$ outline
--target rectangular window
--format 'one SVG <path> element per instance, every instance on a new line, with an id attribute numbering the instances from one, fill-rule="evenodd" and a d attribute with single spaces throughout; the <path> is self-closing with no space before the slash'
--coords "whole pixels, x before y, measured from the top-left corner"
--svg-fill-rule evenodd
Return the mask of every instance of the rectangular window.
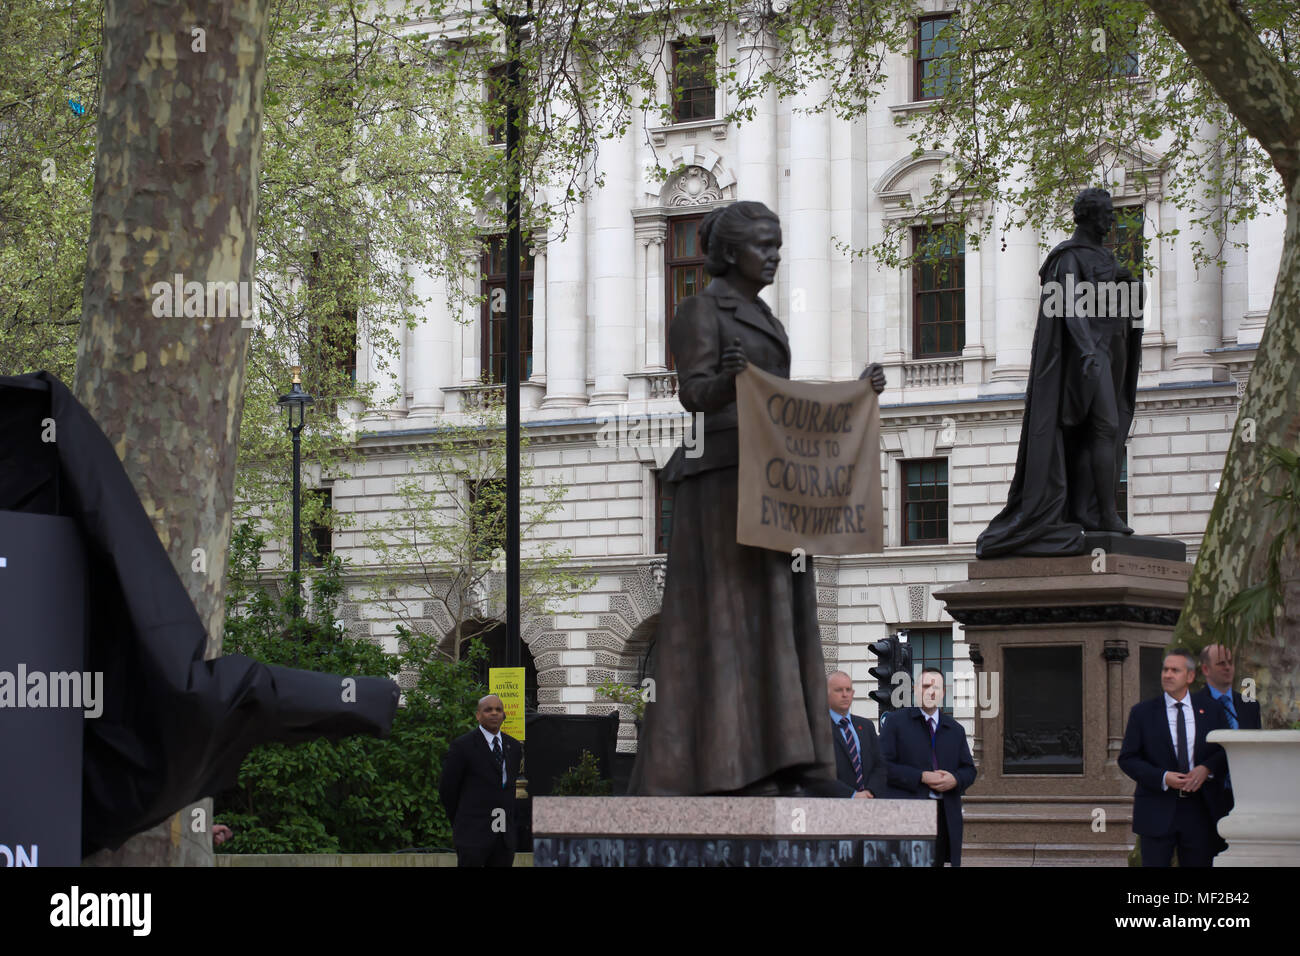
<path id="1" fill-rule="evenodd" d="M 914 227 L 912 231 L 913 249 L 916 259 L 912 267 L 913 291 L 913 359 L 960 355 L 965 345 L 964 282 L 964 237 L 955 237 L 938 227 Z"/>
<path id="2" fill-rule="evenodd" d="M 1127 267 L 1136 279 L 1141 280 L 1144 268 L 1145 250 L 1143 230 L 1145 216 L 1144 205 L 1133 205 L 1115 207 L 1116 223 L 1102 244 L 1116 256 L 1120 264 Z"/>
<path id="3" fill-rule="evenodd" d="M 491 383 L 504 383 L 506 367 L 506 236 L 499 235 L 488 238 L 481 262 L 483 303 L 481 351 L 483 376 Z M 520 342 L 520 358 L 519 373 L 520 381 L 527 381 L 532 373 L 532 360 L 534 277 L 534 258 L 528 251 L 530 240 L 526 235 L 522 243 L 524 255 L 521 261 L 519 326 Z"/>
<path id="4" fill-rule="evenodd" d="M 1136 53 L 1121 52 L 1112 56 L 1111 61 L 1111 75 L 1117 77 L 1139 77 L 1139 61 Z"/>
<path id="5" fill-rule="evenodd" d="M 356 383 L 357 361 L 357 327 L 358 311 L 354 286 L 359 281 L 345 257 L 325 256 L 318 250 L 313 252 L 307 278 L 309 318 L 308 325 L 308 342 L 314 360 L 307 363 L 309 375 L 320 383 L 317 388 L 327 387 L 325 369 L 331 369 L 347 381 Z"/>
<path id="6" fill-rule="evenodd" d="M 946 458 L 901 461 L 902 483 L 902 545 L 948 544 L 948 463 Z"/>
<path id="7" fill-rule="evenodd" d="M 672 528 L 672 505 L 673 501 L 672 486 L 661 480 L 660 472 L 654 471 L 655 485 L 655 554 L 667 554 Z"/>
<path id="8" fill-rule="evenodd" d="M 913 686 L 919 689 L 921 670 L 928 667 L 939 669 L 944 676 L 945 698 L 942 709 L 944 713 L 952 715 L 953 681 L 951 676 L 953 669 L 953 640 L 951 628 L 924 628 L 920 629 L 908 629 L 908 643 L 912 651 L 913 673 Z"/>
<path id="9" fill-rule="evenodd" d="M 704 267 L 706 257 L 699 245 L 698 228 L 703 216 L 672 218 L 668 223 L 668 232 L 665 248 L 666 304 L 665 329 L 665 365 L 670 370 L 675 368 L 667 334 L 677 307 L 683 300 L 702 291 L 709 278 Z"/>
<path id="10" fill-rule="evenodd" d="M 328 512 L 332 507 L 332 489 L 319 489 L 305 492 L 305 496 L 313 499 L 320 507 L 319 517 L 310 524 L 304 536 L 304 541 L 309 544 L 303 557 L 303 563 L 322 568 L 328 555 L 332 554 L 332 528 L 329 522 Z"/>
<path id="11" fill-rule="evenodd" d="M 504 144 L 506 140 L 506 125 L 505 108 L 507 73 L 507 65 L 499 65 L 491 68 L 487 71 L 485 97 L 488 115 L 487 126 L 487 144 L 492 145 Z"/>
<path id="12" fill-rule="evenodd" d="M 506 507 L 506 484 L 503 478 L 467 481 L 468 505 L 468 528 L 469 550 L 474 561 L 490 561 L 494 551 L 505 547 Z"/>
<path id="13" fill-rule="evenodd" d="M 960 28 L 959 16 L 954 13 L 920 18 L 917 25 L 915 50 L 913 99 L 917 101 L 944 97 L 951 86 L 956 86 L 955 60 L 957 44 L 957 32 Z"/>
<path id="14" fill-rule="evenodd" d="M 717 54 L 715 41 L 711 38 L 697 38 L 673 44 L 672 87 L 673 122 L 684 122 L 714 118 L 716 114 L 716 72 Z"/>

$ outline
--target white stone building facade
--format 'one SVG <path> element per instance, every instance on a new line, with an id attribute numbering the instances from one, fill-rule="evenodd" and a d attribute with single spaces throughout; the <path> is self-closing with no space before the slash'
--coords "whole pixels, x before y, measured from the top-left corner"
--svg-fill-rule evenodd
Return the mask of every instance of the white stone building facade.
<path id="1" fill-rule="evenodd" d="M 865 117 L 852 121 L 801 110 L 826 96 L 816 85 L 788 103 L 769 93 L 746 125 L 705 117 L 664 127 L 634 124 L 622 138 L 605 143 L 597 160 L 606 182 L 570 219 L 566 237 L 534 242 L 531 373 L 520 389 L 536 482 L 562 482 L 567 490 L 562 509 L 540 534 L 563 543 L 598 581 L 560 614 L 525 620 L 522 628 L 538 675 L 540 709 L 582 714 L 609 711 L 594 687 L 612 676 L 635 677 L 656 621 L 665 564 L 655 544 L 659 519 L 655 473 L 672 449 L 609 447 L 597 441 L 602 418 L 617 413 L 682 414 L 664 345 L 678 260 L 673 253 L 673 229 L 723 202 L 760 200 L 779 213 L 785 242 L 778 279 L 764 294 L 790 333 L 794 379 L 849 379 L 874 360 L 885 364 L 889 385 L 881 397 L 886 546 L 883 553 L 816 560 L 825 660 L 849 672 L 857 690 L 856 712 L 875 717 L 867 644 L 903 627 L 928 640 L 928 658 L 963 676 L 973 671 L 962 634 L 930 592 L 964 577 L 978 535 L 1002 506 L 1014 468 L 1039 291 L 1037 271 L 1046 248 L 1066 237 L 1000 227 L 1006 211 L 994 209 L 994 240 L 964 251 L 964 343 L 935 358 L 918 347 L 913 273 L 848 256 L 841 243 L 863 250 L 880 239 L 886 221 L 919 206 L 946 154 L 911 155 L 911 145 L 894 119 L 925 107 L 914 98 L 912 60 L 898 54 L 887 86 Z M 1137 534 L 1179 537 L 1194 560 L 1206 523 L 1278 268 L 1284 223 L 1280 208 L 1239 228 L 1225 268 L 1196 268 L 1190 253 L 1197 232 L 1185 226 L 1175 242 L 1151 239 L 1184 215 L 1158 194 L 1139 196 L 1121 177 L 1113 190 L 1116 206 L 1141 206 L 1150 286 L 1136 417 L 1128 446 L 1127 514 Z M 375 376 L 389 405 L 367 411 L 360 426 L 365 463 L 331 485 L 334 508 L 355 515 L 357 527 L 334 533 L 333 549 L 360 570 L 369 562 L 362 527 L 395 508 L 394 477 L 410 472 L 410 454 L 434 429 L 479 400 L 484 367 L 481 312 L 450 315 L 438 288 L 420 279 L 433 304 L 416 330 L 406 331 L 394 388 L 358 343 L 358 374 Z M 714 34 L 717 56 L 753 63 L 776 53 L 765 38 L 730 26 Z M 352 634 L 392 642 L 393 621 L 378 608 L 359 602 L 348 609 Z M 909 529 L 904 506 L 927 489 L 947 501 L 942 521 Z M 1159 142 L 1145 156 L 1122 157 L 1125 168 L 1160 168 Z M 655 161 L 685 170 L 663 185 L 646 173 Z M 954 709 L 970 730 L 974 697 L 963 692 Z M 728 112 L 726 88 L 717 90 L 714 118 Z M 631 749 L 634 729 L 625 720 L 619 748 Z M 921 4 L 932 15 L 947 5 Z"/>

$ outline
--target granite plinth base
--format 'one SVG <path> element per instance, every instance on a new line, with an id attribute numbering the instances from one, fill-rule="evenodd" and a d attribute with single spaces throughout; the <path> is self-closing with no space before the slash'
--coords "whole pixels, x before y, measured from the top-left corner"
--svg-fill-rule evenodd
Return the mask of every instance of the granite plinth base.
<path id="1" fill-rule="evenodd" d="M 677 867 L 684 866 L 761 867 L 932 866 L 934 860 L 937 819 L 935 805 L 932 801 L 705 797 L 538 797 L 533 808 L 534 867 Z"/>
<path id="2" fill-rule="evenodd" d="M 1160 693 L 1160 665 L 1184 601 L 1190 569 L 1182 542 L 1102 534 L 1093 543 L 1098 552 L 1069 557 L 978 560 L 967 566 L 968 580 L 934 592 L 951 616 L 962 625 L 976 675 L 977 698 L 970 744 L 979 773 L 975 792 L 964 796 L 963 862 L 972 865 L 1125 865 L 1134 840 L 1131 828 L 1133 782 L 1116 763 L 1132 705 Z M 1160 548 L 1177 558 L 1159 556 Z"/>

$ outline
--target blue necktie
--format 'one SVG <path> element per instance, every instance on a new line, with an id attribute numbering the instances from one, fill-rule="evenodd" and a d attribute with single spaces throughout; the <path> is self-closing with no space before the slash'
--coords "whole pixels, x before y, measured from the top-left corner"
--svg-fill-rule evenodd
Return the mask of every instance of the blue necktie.
<path id="1" fill-rule="evenodd" d="M 844 735 L 850 756 L 856 780 L 856 790 L 861 791 L 866 789 L 862 773 L 859 751 L 853 736 L 849 729 L 849 721 L 846 716 L 839 721 L 839 725 Z"/>
<path id="2" fill-rule="evenodd" d="M 499 737 L 494 737 L 492 750 L 495 764 L 499 774 L 503 768 L 503 754 Z M 504 777 L 501 786 L 505 787 Z"/>
<path id="3" fill-rule="evenodd" d="M 1239 729 L 1238 720 L 1233 703 L 1231 692 L 1219 698 L 1224 705 L 1227 715 L 1229 724 L 1231 729 Z"/>

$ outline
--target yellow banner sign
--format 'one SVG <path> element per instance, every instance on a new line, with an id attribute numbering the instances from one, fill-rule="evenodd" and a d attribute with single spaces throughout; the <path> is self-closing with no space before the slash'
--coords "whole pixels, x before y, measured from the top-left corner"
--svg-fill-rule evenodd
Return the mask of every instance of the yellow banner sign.
<path id="1" fill-rule="evenodd" d="M 736 379 L 739 438 L 739 486 L 737 540 L 740 544 L 793 553 L 798 548 L 808 555 L 875 554 L 883 550 L 883 517 L 880 476 L 879 401 L 868 380 L 834 383 L 794 382 L 760 370 L 751 364 Z"/>
<path id="2" fill-rule="evenodd" d="M 521 667 L 494 667 L 489 669 L 489 692 L 500 697 L 503 703 L 506 717 L 501 729 L 504 733 L 521 741 L 525 739 L 525 710 L 524 697 L 525 669 Z"/>

